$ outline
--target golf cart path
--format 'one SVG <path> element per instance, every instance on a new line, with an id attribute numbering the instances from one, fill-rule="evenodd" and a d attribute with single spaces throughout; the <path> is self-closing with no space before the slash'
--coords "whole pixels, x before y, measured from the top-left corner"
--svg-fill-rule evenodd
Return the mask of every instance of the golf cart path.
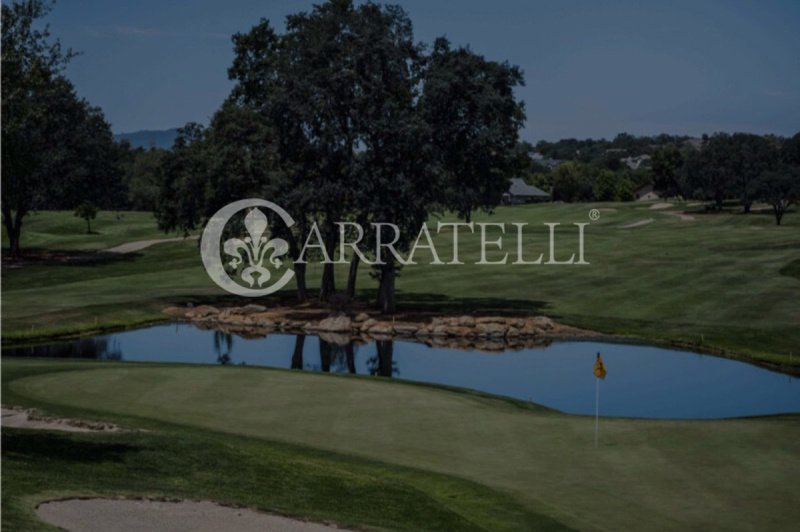
<path id="1" fill-rule="evenodd" d="M 119 532 L 139 532 L 149 530 L 168 530 L 172 532 L 212 532 L 225 531 L 248 532 L 280 531 L 295 532 L 322 532 L 342 530 L 331 526 L 263 513 L 247 509 L 222 506 L 212 502 L 140 500 L 124 499 L 68 499 L 42 503 L 36 509 L 37 517 L 50 524 L 74 532 L 103 532 L 111 530 Z"/>
<path id="2" fill-rule="evenodd" d="M 106 252 L 110 253 L 123 254 L 137 252 L 156 244 L 171 242 L 177 242 L 187 240 L 196 240 L 198 236 L 190 236 L 188 237 L 179 237 L 159 239 L 155 239 L 135 241 L 126 243 L 104 250 Z"/>

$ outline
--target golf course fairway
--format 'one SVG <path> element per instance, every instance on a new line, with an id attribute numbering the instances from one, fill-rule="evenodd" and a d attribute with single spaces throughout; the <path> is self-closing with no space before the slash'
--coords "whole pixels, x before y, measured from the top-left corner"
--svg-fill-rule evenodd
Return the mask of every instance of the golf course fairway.
<path id="1" fill-rule="evenodd" d="M 535 405 L 461 391 L 371 378 L 326 375 L 251 368 L 75 362 L 4 360 L 5 394 L 24 404 L 127 423 L 158 423 L 271 442 L 279 442 L 465 479 L 503 493 L 532 512 L 542 514 L 573 528 L 604 530 L 791 529 L 800 519 L 796 488 L 800 464 L 800 416 L 788 416 L 710 421 L 664 421 L 621 419 L 600 419 L 600 447 L 593 448 L 594 419 L 561 414 Z"/>

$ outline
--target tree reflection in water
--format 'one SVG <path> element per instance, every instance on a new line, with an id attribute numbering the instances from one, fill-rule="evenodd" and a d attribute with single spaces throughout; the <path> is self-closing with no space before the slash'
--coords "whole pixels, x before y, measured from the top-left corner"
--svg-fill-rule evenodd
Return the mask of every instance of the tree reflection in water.
<path id="1" fill-rule="evenodd" d="M 306 335 L 302 334 L 295 335 L 295 342 L 293 354 L 291 360 L 291 369 L 303 370 L 303 352 L 305 341 Z"/>
<path id="2" fill-rule="evenodd" d="M 116 361 L 124 360 L 118 341 L 110 343 L 107 337 L 98 337 L 96 338 L 83 338 L 73 342 L 45 345 L 3 348 L 3 356 L 30 357 L 77 358 Z"/>
<path id="3" fill-rule="evenodd" d="M 233 345 L 233 335 L 226 332 L 215 330 L 213 336 L 213 341 L 215 353 L 217 354 L 217 362 L 221 365 L 229 365 L 233 361 L 230 355 Z"/>
<path id="4" fill-rule="evenodd" d="M 393 359 L 393 340 L 377 340 L 376 343 L 377 352 L 375 356 L 368 359 L 367 364 L 370 375 L 376 376 L 391 377 L 400 373 L 396 363 Z"/>
<path id="5" fill-rule="evenodd" d="M 323 372 L 331 372 L 356 374 L 355 355 L 356 349 L 354 343 L 351 341 L 344 344 L 340 344 L 329 342 L 319 337 L 320 368 L 318 369 Z M 297 347 L 295 347 L 295 353 L 297 353 Z M 292 367 L 294 368 L 294 357 Z"/>

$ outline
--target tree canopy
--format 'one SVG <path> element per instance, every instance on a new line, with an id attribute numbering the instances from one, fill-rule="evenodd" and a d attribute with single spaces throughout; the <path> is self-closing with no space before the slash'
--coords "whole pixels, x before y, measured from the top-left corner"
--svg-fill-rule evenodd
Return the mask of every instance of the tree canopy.
<path id="1" fill-rule="evenodd" d="M 11 256 L 19 256 L 21 230 L 24 217 L 37 208 L 72 208 L 85 200 L 106 207 L 120 195 L 118 155 L 109 127 L 100 110 L 77 96 L 73 86 L 63 75 L 63 68 L 74 54 L 63 50 L 58 40 L 51 40 L 48 28 L 36 29 L 36 22 L 50 11 L 51 5 L 40 0 L 26 0 L 2 5 L 2 140 L 3 150 L 2 217 L 9 239 Z"/>

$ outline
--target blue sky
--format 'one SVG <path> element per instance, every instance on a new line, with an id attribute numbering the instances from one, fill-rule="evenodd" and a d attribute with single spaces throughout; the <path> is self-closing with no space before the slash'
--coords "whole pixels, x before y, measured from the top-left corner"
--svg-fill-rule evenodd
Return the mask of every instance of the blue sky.
<path id="1" fill-rule="evenodd" d="M 622 131 L 638 134 L 670 133 L 695 135 L 717 131 L 792 134 L 800 130 L 800 1 L 619 1 L 613 2 L 494 0 L 490 1 L 400 0 L 413 21 L 417 40 L 430 42 L 440 34 L 489 58 L 518 64 L 525 73 L 526 85 L 517 92 L 526 105 L 528 118 L 522 138 L 532 141 L 570 137 L 611 137 Z M 115 132 L 177 127 L 189 121 L 207 122 L 231 89 L 225 73 L 232 59 L 231 33 L 246 31 L 264 16 L 282 31 L 285 15 L 306 10 L 315 2 L 279 0 L 140 0 L 136 1 L 60 0 L 46 20 L 64 45 L 83 53 L 67 69 L 81 96 L 102 107 Z"/>

